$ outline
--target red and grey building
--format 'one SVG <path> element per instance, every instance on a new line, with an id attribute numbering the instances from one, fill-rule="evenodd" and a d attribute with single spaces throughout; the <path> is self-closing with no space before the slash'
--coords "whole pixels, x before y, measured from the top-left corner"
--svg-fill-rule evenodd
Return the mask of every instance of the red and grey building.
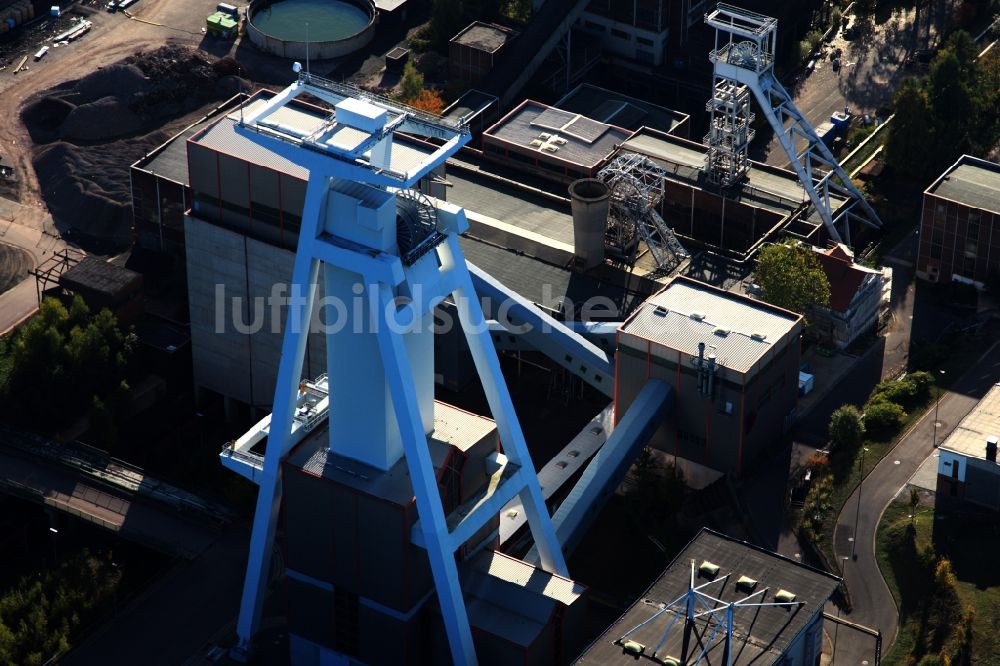
<path id="1" fill-rule="evenodd" d="M 959 160 L 942 174 L 924 193 L 916 274 L 920 279 L 941 283 L 958 282 L 972 285 L 979 289 L 1000 277 L 1000 165 L 964 154 Z"/>
<path id="2" fill-rule="evenodd" d="M 674 385 L 674 418 L 664 423 L 651 439 L 651 446 L 677 459 L 677 463 L 696 486 L 709 482 L 723 473 L 741 474 L 755 457 L 781 436 L 794 421 L 798 387 L 802 317 L 784 309 L 678 275 L 636 310 L 618 330 L 614 398 L 616 419 L 625 413 L 648 379 L 657 378 Z"/>

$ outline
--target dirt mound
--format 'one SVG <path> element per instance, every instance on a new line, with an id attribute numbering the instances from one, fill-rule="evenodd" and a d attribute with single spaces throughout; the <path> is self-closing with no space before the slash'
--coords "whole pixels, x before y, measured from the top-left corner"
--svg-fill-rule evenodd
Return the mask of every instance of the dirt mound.
<path id="1" fill-rule="evenodd" d="M 137 92 L 146 88 L 148 83 L 147 77 L 139 67 L 133 64 L 115 64 L 96 71 L 79 80 L 73 88 L 75 93 L 80 97 L 80 101 L 85 102 L 95 101 L 104 97 L 118 95 L 124 92 Z"/>
<path id="2" fill-rule="evenodd" d="M 131 242 L 131 214 L 128 170 L 131 164 L 167 138 L 161 131 L 138 138 L 121 140 L 105 144 L 100 147 L 82 147 L 62 141 L 52 143 L 36 150 L 33 165 L 40 182 L 44 184 L 44 197 L 54 220 L 63 222 L 77 233 L 85 244 L 89 243 L 103 250 L 122 248 Z"/>
<path id="3" fill-rule="evenodd" d="M 24 249 L 0 243 L 0 294 L 15 286 L 28 277 L 28 273 L 33 267 L 33 260 L 30 254 Z"/>
<path id="4" fill-rule="evenodd" d="M 201 108 L 251 88 L 251 84 L 239 76 L 245 72 L 233 58 L 218 60 L 196 49 L 174 45 L 136 54 L 75 81 L 41 93 L 22 109 L 21 117 L 36 145 L 33 162 L 43 196 L 56 222 L 77 230 L 83 237 L 99 241 L 105 249 L 118 249 L 131 242 L 129 165 L 168 138 L 158 129 Z"/>
<path id="5" fill-rule="evenodd" d="M 139 116 L 130 109 L 126 101 L 114 96 L 108 96 L 76 107 L 70 112 L 61 125 L 61 138 L 78 141 L 100 141 L 120 136 L 133 134 L 139 130 L 143 124 Z"/>

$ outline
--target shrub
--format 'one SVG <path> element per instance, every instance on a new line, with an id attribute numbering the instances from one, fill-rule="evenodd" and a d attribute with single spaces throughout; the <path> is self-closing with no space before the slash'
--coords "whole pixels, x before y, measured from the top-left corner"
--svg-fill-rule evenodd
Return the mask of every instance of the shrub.
<path id="1" fill-rule="evenodd" d="M 883 436 L 890 436 L 896 432 L 905 413 L 903 409 L 899 404 L 874 396 L 866 407 L 863 419 L 865 429 L 870 433 Z"/>
<path id="2" fill-rule="evenodd" d="M 901 405 L 911 405 L 916 397 L 916 388 L 915 384 L 906 379 L 900 380 L 883 381 L 876 386 L 868 402 L 889 402 Z"/>
<path id="3" fill-rule="evenodd" d="M 853 405 L 842 405 L 833 412 L 829 425 L 829 435 L 837 446 L 853 448 L 860 444 L 864 435 L 864 424 L 860 411 Z"/>
<path id="4" fill-rule="evenodd" d="M 403 73 L 400 82 L 400 97 L 405 102 L 410 102 L 418 97 L 424 89 L 424 77 L 416 68 L 411 61 L 407 61 L 404 67 Z"/>
<path id="5" fill-rule="evenodd" d="M 430 89 L 424 89 L 414 98 L 407 103 L 414 108 L 422 110 L 439 116 L 444 107 L 443 101 L 440 95 L 436 90 Z"/>

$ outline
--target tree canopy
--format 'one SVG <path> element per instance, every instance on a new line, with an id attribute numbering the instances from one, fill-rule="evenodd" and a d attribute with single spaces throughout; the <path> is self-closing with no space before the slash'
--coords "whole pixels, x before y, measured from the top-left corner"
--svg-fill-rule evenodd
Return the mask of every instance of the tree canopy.
<path id="1" fill-rule="evenodd" d="M 851 448 L 857 447 L 862 441 L 864 434 L 864 425 L 861 413 L 855 405 L 842 405 L 833 412 L 829 425 L 829 435 L 836 445 Z"/>
<path id="2" fill-rule="evenodd" d="M 755 281 L 762 287 L 764 300 L 772 304 L 804 315 L 810 305 L 828 306 L 830 298 L 830 288 L 828 279 L 812 250 L 794 243 L 783 243 L 764 247 L 758 254 L 756 274 Z"/>
<path id="3" fill-rule="evenodd" d="M 134 337 L 120 330 L 116 316 L 107 309 L 92 313 L 80 296 L 75 296 L 68 308 L 55 298 L 46 298 L 40 305 L 38 314 L 25 323 L 10 339 L 4 340 L 0 348 L 0 405 L 10 420 L 17 422 L 28 421 L 57 426 L 78 417 L 91 407 L 95 395 L 105 395 L 119 389 L 126 378 L 129 362 L 134 346 Z"/>
<path id="4" fill-rule="evenodd" d="M 939 174 L 962 154 L 986 155 L 1000 137 L 1000 115 L 996 111 L 1000 98 L 1000 55 L 990 53 L 977 61 L 978 46 L 969 34 L 963 31 L 955 31 L 947 40 L 932 62 L 927 74 L 917 79 L 911 78 L 903 81 L 897 91 L 894 104 L 895 116 L 890 126 L 886 147 L 886 161 L 900 174 L 924 183 Z"/>

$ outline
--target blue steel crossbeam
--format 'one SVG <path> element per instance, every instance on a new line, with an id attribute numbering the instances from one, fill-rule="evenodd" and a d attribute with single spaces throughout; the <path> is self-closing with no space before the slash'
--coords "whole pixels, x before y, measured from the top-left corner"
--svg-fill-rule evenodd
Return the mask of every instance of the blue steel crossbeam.
<path id="1" fill-rule="evenodd" d="M 300 419 L 309 386 L 303 383 L 303 361 L 323 265 L 324 299 L 364 305 L 347 309 L 347 325 L 326 334 L 327 377 L 311 408 L 327 410 L 330 451 L 384 471 L 405 458 L 416 502 L 420 526 L 414 538 L 426 549 L 453 660 L 457 664 L 474 664 L 477 660 L 454 553 L 513 497 L 521 501 L 545 571 L 566 577 L 568 571 L 527 448 L 457 236 L 468 228 L 464 209 L 442 202 L 432 203 L 408 190 L 469 140 L 468 130 L 358 91 L 305 74 L 275 98 L 244 116 L 236 130 L 264 148 L 307 170 L 309 175 L 291 286 L 294 297 L 288 307 L 271 418 L 232 446 L 229 460 L 260 484 L 237 631 L 240 640 L 234 655 L 246 658 L 260 621 L 282 495 L 280 464 L 312 425 Z M 490 495 L 459 522 L 445 514 L 427 441 L 434 422 L 433 307 L 452 297 L 503 446 L 505 459 Z M 412 168 L 393 168 L 393 132 L 402 131 L 440 138 L 445 144 Z M 334 105 L 330 118 L 296 121 L 295 113 L 277 113 L 304 91 Z M 261 464 L 247 463 L 253 442 L 263 438 L 264 427 L 269 441 Z"/>

